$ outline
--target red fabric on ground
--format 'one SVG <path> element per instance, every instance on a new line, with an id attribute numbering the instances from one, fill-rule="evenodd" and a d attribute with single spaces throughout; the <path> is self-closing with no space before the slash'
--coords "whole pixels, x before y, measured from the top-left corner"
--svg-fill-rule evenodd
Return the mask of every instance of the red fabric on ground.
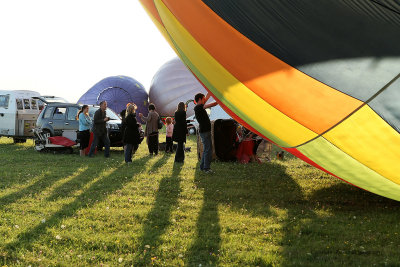
<path id="1" fill-rule="evenodd" d="M 66 147 L 70 147 L 77 144 L 73 141 L 65 137 L 61 136 L 55 136 L 53 137 L 49 137 L 49 140 L 51 144 L 57 145 L 61 145 Z"/>
<path id="2" fill-rule="evenodd" d="M 85 155 L 88 155 L 89 154 L 91 145 L 93 141 L 93 132 L 90 132 L 90 137 L 88 146 L 85 150 Z M 97 152 L 97 148 L 96 146 L 94 153 L 95 155 Z"/>
<path id="3" fill-rule="evenodd" d="M 236 156 L 238 161 L 241 163 L 248 163 L 250 160 L 251 155 L 253 155 L 254 141 L 252 140 L 243 140 L 239 145 Z"/>

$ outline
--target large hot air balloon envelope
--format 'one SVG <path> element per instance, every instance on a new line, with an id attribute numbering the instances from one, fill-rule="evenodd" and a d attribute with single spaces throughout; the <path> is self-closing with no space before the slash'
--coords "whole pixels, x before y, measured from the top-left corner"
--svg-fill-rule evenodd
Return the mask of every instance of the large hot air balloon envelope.
<path id="1" fill-rule="evenodd" d="M 159 114 L 163 116 L 173 116 L 177 108 L 178 102 L 186 102 L 194 99 L 195 94 L 200 93 L 207 94 L 207 91 L 186 66 L 182 62 L 179 58 L 175 58 L 163 64 L 153 77 L 149 92 L 149 101 L 155 105 Z M 187 115 L 188 117 L 194 114 L 194 109 L 193 111 L 194 104 L 193 104 L 187 108 Z"/>
<path id="2" fill-rule="evenodd" d="M 400 45 L 400 4 L 399 0 L 373 1 L 346 0 L 300 1 L 278 0 L 261 1 L 203 0 L 180 1 L 175 0 L 140 0 L 157 26 L 183 61 L 229 113 L 248 127 L 311 164 L 348 182 L 364 189 L 400 201 Z"/>
<path id="3" fill-rule="evenodd" d="M 124 76 L 112 76 L 104 79 L 97 83 L 91 88 L 79 99 L 77 103 L 93 105 L 98 105 L 101 101 L 106 100 L 109 108 L 119 113 L 126 108 L 126 104 L 134 102 L 138 106 L 137 114 L 142 113 L 145 115 L 148 113 L 148 95 L 142 84 L 130 77 Z"/>

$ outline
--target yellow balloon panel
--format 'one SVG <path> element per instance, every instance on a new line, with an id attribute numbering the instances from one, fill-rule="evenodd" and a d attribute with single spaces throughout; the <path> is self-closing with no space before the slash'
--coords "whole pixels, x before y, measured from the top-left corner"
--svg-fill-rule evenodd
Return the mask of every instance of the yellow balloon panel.
<path id="1" fill-rule="evenodd" d="M 235 111 L 236 115 L 242 118 L 246 118 L 246 122 L 253 126 L 256 130 L 268 137 L 275 140 L 278 145 L 285 146 L 297 146 L 317 136 L 318 135 L 285 115 L 270 105 L 246 87 L 221 66 L 205 49 L 201 47 L 198 43 L 175 18 L 161 1 L 155 1 L 160 16 L 171 38 L 188 59 L 207 80 L 213 87 L 209 88 L 214 95 L 229 108 Z M 272 137 L 265 129 L 268 129 L 273 135 Z M 280 140 L 275 137 L 280 136 Z"/>
<path id="2" fill-rule="evenodd" d="M 366 105 L 340 124 L 324 135 L 326 139 L 353 158 L 366 166 L 396 183 L 400 185 L 400 135 L 367 105 Z"/>
<path id="3" fill-rule="evenodd" d="M 297 149 L 320 166 L 352 184 L 374 193 L 388 197 L 396 200 L 400 200 L 400 186 L 364 165 L 323 138 L 320 137 L 298 148 Z"/>

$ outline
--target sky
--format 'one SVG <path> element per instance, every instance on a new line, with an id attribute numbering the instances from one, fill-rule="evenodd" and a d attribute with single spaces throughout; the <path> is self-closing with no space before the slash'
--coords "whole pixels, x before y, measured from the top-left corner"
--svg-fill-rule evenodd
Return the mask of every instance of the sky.
<path id="1" fill-rule="evenodd" d="M 159 32 L 141 5 L 138 0 L 70 0 L 66 1 L 54 0 L 16 0 L 12 1 L 0 0 L 0 90 L 33 90 L 45 95 L 61 96 L 72 102 L 76 102 L 88 89 L 103 78 L 116 75 L 125 75 L 133 78 L 140 82 L 148 91 L 151 83 L 152 77 L 163 64 L 177 56 Z"/>

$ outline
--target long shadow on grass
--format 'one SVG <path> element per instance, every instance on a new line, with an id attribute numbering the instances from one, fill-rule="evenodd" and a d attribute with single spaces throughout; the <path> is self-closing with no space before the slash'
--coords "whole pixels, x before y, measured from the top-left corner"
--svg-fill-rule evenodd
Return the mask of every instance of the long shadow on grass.
<path id="1" fill-rule="evenodd" d="M 93 180 L 96 176 L 105 171 L 108 167 L 103 166 L 103 167 L 93 170 L 93 168 L 90 168 L 81 173 L 75 177 L 55 188 L 54 187 L 53 193 L 49 196 L 48 196 L 46 200 L 49 201 L 55 201 L 61 198 L 69 197 L 73 195 L 73 193 L 81 189 L 87 184 Z"/>
<path id="2" fill-rule="evenodd" d="M 94 170 L 90 169 L 83 173 L 54 189 L 53 194 L 48 197 L 47 200 L 52 201 L 65 197 L 70 196 L 74 192 L 82 188 L 94 178 L 89 175 Z M 134 170 L 140 170 L 135 166 L 141 166 L 140 169 L 142 169 L 143 165 L 152 157 L 146 156 L 136 160 L 131 164 L 126 167 L 130 168 L 130 167 Z M 163 166 L 167 159 L 166 156 L 162 156 L 153 166 L 151 171 L 154 171 Z M 105 170 L 105 168 L 98 168 L 97 174 Z M 121 152 L 118 154 L 123 154 L 123 152 L 117 151 L 115 152 Z"/>
<path id="3" fill-rule="evenodd" d="M 197 170 L 194 180 L 198 187 L 204 189 L 202 207 L 197 219 L 196 228 L 196 235 L 193 243 L 187 253 L 186 257 L 187 265 L 191 266 L 196 265 L 203 264 L 207 266 L 210 265 L 216 265 L 218 261 L 220 245 L 221 245 L 221 228 L 219 223 L 218 204 L 217 194 L 222 189 L 216 181 L 219 177 L 211 176 L 205 176 Z"/>
<path id="4" fill-rule="evenodd" d="M 259 216 L 268 217 L 277 215 L 269 208 L 272 206 L 290 210 L 293 202 L 299 199 L 303 200 L 304 197 L 300 187 L 286 172 L 286 168 L 280 164 L 275 163 L 261 164 L 252 164 L 244 165 L 233 163 L 220 163 L 214 165 L 216 173 L 212 175 L 207 175 L 196 171 L 195 180 L 198 188 L 204 189 L 203 205 L 199 214 L 196 226 L 197 230 L 195 239 L 187 254 L 187 265 L 193 266 L 198 264 L 207 265 L 218 265 L 219 253 L 221 242 L 221 227 L 219 222 L 218 205 L 222 204 L 239 213 L 248 213 L 254 216 Z M 255 258 L 253 264 L 262 266 L 264 264 L 262 259 Z"/>
<path id="5" fill-rule="evenodd" d="M 300 186 L 286 173 L 286 169 L 283 165 L 272 162 L 265 164 L 250 164 L 244 165 L 233 163 L 221 163 L 213 165 L 216 173 L 212 175 L 207 175 L 200 172 L 196 172 L 195 181 L 197 187 L 204 189 L 203 205 L 199 214 L 196 225 L 196 236 L 187 254 L 186 264 L 190 266 L 207 265 L 218 265 L 221 242 L 221 229 L 218 208 L 221 204 L 240 214 L 244 213 L 259 217 L 272 217 L 276 216 L 275 211 L 271 207 L 287 210 L 289 217 L 296 202 L 304 202 L 304 196 Z M 264 266 L 272 263 L 267 263 L 260 257 L 253 256 L 252 262 L 245 263 L 256 266 Z M 233 253 L 232 256 L 238 257 L 237 261 L 232 258 L 233 262 L 238 262 L 241 256 L 227 250 L 225 254 Z M 239 241 L 240 246 L 247 246 Z M 239 253 L 241 248 L 236 248 Z M 289 223 L 287 227 L 292 227 Z M 247 249 L 243 247 L 243 252 Z"/>
<path id="6" fill-rule="evenodd" d="M 6 144 L 0 144 L 0 157 L 1 161 L 0 166 L 0 190 L 4 188 L 9 188 L 17 184 L 27 183 L 36 177 L 40 176 L 40 173 L 48 173 L 48 179 L 42 181 L 46 186 L 48 183 L 56 180 L 60 177 L 59 173 L 54 173 L 53 168 L 49 165 L 50 157 L 46 157 L 46 155 L 36 152 L 32 146 L 26 146 L 19 144 L 8 143 Z M 66 173 L 62 173 L 61 175 L 68 176 L 70 172 L 75 172 L 70 167 L 66 168 Z"/>
<path id="7" fill-rule="evenodd" d="M 289 266 L 297 265 L 342 266 L 368 266 L 374 264 L 396 266 L 400 261 L 398 250 L 400 246 L 400 227 L 398 223 L 400 219 L 400 202 L 388 199 L 344 183 L 340 183 L 315 191 L 303 204 L 292 210 L 290 218 L 285 225 L 286 229 L 284 238 L 282 239 L 284 260 L 282 265 Z M 291 230 L 286 226 L 292 225 Z M 317 215 L 320 210 L 322 215 Z"/>
<path id="8" fill-rule="evenodd" d="M 109 173 L 95 182 L 86 190 L 76 197 L 74 201 L 63 206 L 49 218 L 46 221 L 46 223 L 40 224 L 33 228 L 17 236 L 16 240 L 6 245 L 6 249 L 10 252 L 10 256 L 16 251 L 20 250 L 21 248 L 30 249 L 32 248 L 32 243 L 40 239 L 41 236 L 47 232 L 47 229 L 58 225 L 60 221 L 73 216 L 81 209 L 86 209 L 91 207 L 96 203 L 106 198 L 110 194 L 122 188 L 127 183 L 131 181 L 133 177 L 127 179 L 126 174 L 127 168 L 134 166 L 134 170 L 135 174 L 140 173 L 146 166 L 147 157 L 134 160 L 131 166 L 126 166 L 123 164 L 116 166 L 114 170 Z M 156 164 L 161 166 L 161 162 L 167 159 L 161 158 Z M 90 180 L 96 179 L 96 177 L 91 177 Z"/>
<path id="9" fill-rule="evenodd" d="M 132 164 L 127 166 L 123 163 L 120 164 L 112 171 L 92 184 L 89 188 L 76 197 L 74 201 L 61 207 L 59 210 L 46 220 L 46 223 L 42 223 L 27 231 L 18 235 L 14 241 L 6 245 L 6 249 L 10 252 L 7 260 L 12 261 L 14 258 L 13 253 L 23 248 L 28 250 L 32 249 L 32 243 L 40 239 L 43 234 L 46 234 L 47 229 L 58 225 L 60 221 L 73 216 L 81 209 L 87 209 L 91 207 L 96 203 L 106 198 L 110 194 L 122 188 L 127 183 L 131 181 L 133 177 L 129 178 L 126 177 L 127 168 L 133 168 L 134 174 L 138 174 L 146 168 L 146 162 L 151 157 L 147 157 L 135 159 Z M 151 169 L 155 171 L 162 166 L 167 161 L 168 157 L 165 156 L 158 159 Z M 90 181 L 96 179 L 96 177 L 91 177 Z M 102 169 L 107 171 L 107 166 Z"/>
<path id="10" fill-rule="evenodd" d="M 341 183 L 315 191 L 308 200 L 318 206 L 324 206 L 334 211 L 349 210 L 353 210 L 372 211 L 370 210 L 380 211 L 383 209 L 390 209 L 393 211 L 400 211 L 400 202 L 383 197 L 361 189 L 346 183 Z"/>
<path id="11" fill-rule="evenodd" d="M 177 205 L 179 195 L 181 190 L 180 187 L 180 180 L 179 175 L 182 169 L 183 164 L 174 164 L 171 175 L 163 178 L 160 182 L 156 195 L 154 204 L 152 209 L 148 214 L 144 222 L 143 230 L 143 234 L 139 240 L 140 244 L 139 243 L 138 251 L 143 253 L 138 254 L 135 260 L 134 266 L 145 266 L 151 264 L 152 251 L 156 251 L 158 247 L 162 244 L 162 240 L 160 238 L 165 232 L 167 228 L 171 225 L 170 218 L 173 207 Z"/>
<path id="12" fill-rule="evenodd" d="M 70 176 L 79 169 L 79 165 L 76 170 L 71 170 L 70 166 L 67 172 L 61 172 L 63 173 L 53 171 L 51 172 L 47 172 L 44 170 L 41 178 L 37 178 L 39 179 L 31 185 L 23 189 L 10 194 L 4 196 L 0 198 L 0 209 L 2 209 L 8 205 L 12 204 L 20 199 L 30 195 L 36 195 L 50 187 L 59 180 L 64 178 Z"/>

